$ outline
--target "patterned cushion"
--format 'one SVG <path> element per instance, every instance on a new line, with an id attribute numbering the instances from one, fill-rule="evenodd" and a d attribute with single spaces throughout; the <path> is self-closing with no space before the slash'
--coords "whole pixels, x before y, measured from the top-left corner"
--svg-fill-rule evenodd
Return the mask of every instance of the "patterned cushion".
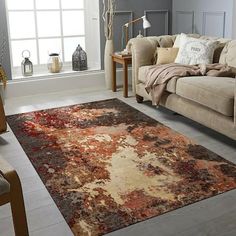
<path id="1" fill-rule="evenodd" d="M 193 38 L 186 35 L 183 35 L 181 39 L 180 44 L 179 52 L 175 61 L 175 63 L 191 65 L 200 64 L 210 64 L 213 62 L 213 58 L 214 52 L 217 47 L 219 44 L 219 42 L 212 40 L 206 40 Z"/>
<path id="2" fill-rule="evenodd" d="M 0 173 L 0 195 L 1 195 L 10 191 L 10 185 Z"/>

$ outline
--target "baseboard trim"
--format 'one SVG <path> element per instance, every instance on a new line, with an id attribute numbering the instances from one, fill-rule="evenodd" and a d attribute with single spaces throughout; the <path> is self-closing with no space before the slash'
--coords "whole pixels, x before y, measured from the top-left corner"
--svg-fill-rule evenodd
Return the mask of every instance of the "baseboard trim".
<path id="1" fill-rule="evenodd" d="M 93 71 L 91 72 L 73 75 L 69 75 L 55 77 L 43 78 L 33 78 L 21 80 L 13 80 L 9 81 L 3 95 L 5 99 L 17 97 L 36 95 L 41 94 L 58 92 L 68 90 L 81 89 L 85 89 L 89 91 L 89 89 L 94 90 L 95 88 L 99 90 L 100 89 L 106 89 L 105 82 L 105 76 L 104 71 L 100 70 L 101 71 Z M 122 85 L 122 70 L 117 68 L 117 86 Z M 129 70 L 129 84 L 131 84 L 131 70 Z"/>

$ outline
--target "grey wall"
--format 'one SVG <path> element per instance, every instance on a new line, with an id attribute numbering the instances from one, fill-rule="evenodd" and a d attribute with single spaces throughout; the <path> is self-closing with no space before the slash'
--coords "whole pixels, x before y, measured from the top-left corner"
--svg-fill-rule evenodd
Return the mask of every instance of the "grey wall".
<path id="1" fill-rule="evenodd" d="M 2 52 L 1 46 L 3 43 L 3 41 L 6 41 L 6 46 L 3 53 L 4 55 L 4 60 L 2 63 L 3 66 L 7 74 L 9 80 L 10 78 L 11 80 L 11 69 L 10 56 L 8 38 L 8 34 L 6 17 L 5 4 L 5 0 L 0 0 L 0 55 Z"/>
<path id="2" fill-rule="evenodd" d="M 234 0 L 233 15 L 233 27 L 232 25 L 233 29 L 232 28 L 233 31 L 233 38 L 236 39 L 236 0 Z"/>
<path id="3" fill-rule="evenodd" d="M 144 0 L 146 1 L 140 0 L 116 0 L 116 12 L 114 19 L 114 43 L 115 51 L 120 51 L 123 49 L 121 40 L 122 36 L 122 25 L 123 25 L 133 19 L 138 18 L 146 14 L 148 19 L 153 26 L 145 32 L 142 29 L 142 22 L 138 22 L 133 25 L 133 30 L 130 26 L 129 37 L 137 37 L 139 30 L 142 30 L 142 34 L 147 36 L 154 35 L 161 35 L 171 33 L 171 22 L 172 4 L 172 0 Z M 105 42 L 103 21 L 101 19 L 100 23 L 101 45 L 101 56 L 102 68 L 103 66 L 103 62 L 104 58 L 103 58 Z M 98 0 L 100 1 L 100 15 L 102 12 L 102 7 L 103 9 L 102 0 Z"/>
<path id="4" fill-rule="evenodd" d="M 206 35 L 233 38 L 233 18 L 234 0 L 173 0 L 173 33 L 178 33 L 182 32 L 189 33 L 197 33 Z"/>

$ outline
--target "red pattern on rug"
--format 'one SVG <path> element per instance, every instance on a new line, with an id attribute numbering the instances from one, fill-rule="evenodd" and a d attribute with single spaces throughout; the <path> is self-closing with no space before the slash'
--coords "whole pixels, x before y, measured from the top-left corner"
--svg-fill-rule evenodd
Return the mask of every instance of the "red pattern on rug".
<path id="1" fill-rule="evenodd" d="M 184 136 L 174 131 L 117 99 L 101 101 L 10 116 L 6 119 L 48 190 L 75 235 L 101 235 L 190 204 L 236 188 L 236 166 L 232 163 L 205 148 L 194 143 Z"/>

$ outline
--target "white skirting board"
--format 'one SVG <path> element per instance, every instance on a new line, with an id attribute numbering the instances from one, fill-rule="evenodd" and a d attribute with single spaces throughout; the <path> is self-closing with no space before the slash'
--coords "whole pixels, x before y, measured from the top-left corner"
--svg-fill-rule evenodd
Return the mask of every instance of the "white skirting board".
<path id="1" fill-rule="evenodd" d="M 50 77 L 44 77 L 20 79 L 8 81 L 6 89 L 4 92 L 5 99 L 10 98 L 16 97 L 36 95 L 41 94 L 58 92 L 68 90 L 80 89 L 93 90 L 105 89 L 105 80 L 104 71 L 100 70 L 101 71 L 96 71 L 77 73 L 72 74 L 68 75 L 61 75 Z M 117 69 L 117 85 L 120 86 L 122 85 L 122 76 L 123 74 L 121 69 Z M 129 70 L 129 84 L 131 84 L 131 70 Z"/>

